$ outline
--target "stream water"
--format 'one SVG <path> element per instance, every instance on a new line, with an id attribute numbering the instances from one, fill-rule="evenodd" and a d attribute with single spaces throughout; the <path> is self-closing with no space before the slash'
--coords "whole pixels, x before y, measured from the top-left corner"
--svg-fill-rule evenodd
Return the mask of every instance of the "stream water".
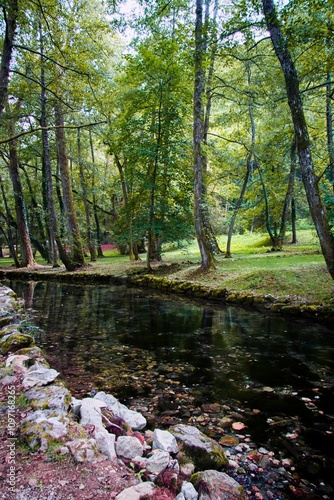
<path id="1" fill-rule="evenodd" d="M 33 316 L 33 324 L 41 328 L 35 332 L 37 344 L 42 347 L 52 367 L 57 369 L 74 395 L 80 398 L 100 390 L 112 393 L 126 404 L 142 412 L 147 417 L 149 426 L 166 427 L 180 421 L 192 423 L 217 439 L 230 430 L 223 427 L 229 425 L 227 416 L 241 421 L 246 426 L 244 431 L 257 446 L 263 446 L 295 461 L 297 473 L 309 481 L 323 485 L 330 499 L 333 491 L 334 437 L 334 340 L 333 329 L 324 325 L 259 313 L 239 308 L 161 295 L 154 292 L 121 286 L 81 286 L 57 283 L 13 282 L 8 285 L 24 298 Z"/>

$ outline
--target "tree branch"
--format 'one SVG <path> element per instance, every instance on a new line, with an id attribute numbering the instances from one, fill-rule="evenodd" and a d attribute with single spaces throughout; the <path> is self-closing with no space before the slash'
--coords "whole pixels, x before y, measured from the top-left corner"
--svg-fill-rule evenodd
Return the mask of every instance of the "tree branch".
<path id="1" fill-rule="evenodd" d="M 23 136 L 27 135 L 44 130 L 54 130 L 58 128 L 71 129 L 81 129 L 86 127 L 90 127 L 96 125 L 109 123 L 106 121 L 97 121 L 99 122 L 94 122 L 81 125 L 69 125 L 57 126 L 37 127 L 37 128 L 22 132 L 14 136 L 4 140 L 0 140 L 0 145 L 8 143 L 17 139 Z"/>

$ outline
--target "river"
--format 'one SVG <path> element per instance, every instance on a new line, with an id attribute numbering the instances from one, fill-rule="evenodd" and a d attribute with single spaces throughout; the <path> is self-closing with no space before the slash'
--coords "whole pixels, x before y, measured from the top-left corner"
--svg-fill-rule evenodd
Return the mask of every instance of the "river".
<path id="1" fill-rule="evenodd" d="M 227 430 L 221 426 L 225 416 L 236 415 L 245 427 L 243 431 L 258 446 L 262 446 L 295 460 L 298 472 L 309 481 L 325 485 L 329 493 L 333 487 L 334 441 L 334 340 L 333 329 L 324 325 L 257 312 L 236 307 L 228 307 L 203 301 L 160 295 L 155 292 L 122 286 L 89 285 L 81 286 L 49 282 L 29 283 L 11 281 L 8 285 L 25 299 L 32 318 L 30 328 L 35 334 L 37 344 L 42 347 L 52 367 L 57 369 L 74 396 L 81 397 L 103 390 L 113 394 L 126 404 L 142 412 L 147 417 L 149 426 L 166 427 L 180 421 L 191 423 L 218 440 Z"/>

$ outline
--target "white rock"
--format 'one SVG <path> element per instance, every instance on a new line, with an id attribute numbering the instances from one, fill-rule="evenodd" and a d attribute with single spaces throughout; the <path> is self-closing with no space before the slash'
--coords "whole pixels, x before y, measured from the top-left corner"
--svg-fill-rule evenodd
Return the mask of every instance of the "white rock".
<path id="1" fill-rule="evenodd" d="M 6 367 L 8 367 L 12 368 L 15 373 L 23 374 L 27 372 L 29 369 L 25 364 L 25 362 L 29 360 L 29 356 L 23 355 L 11 355 L 7 358 L 6 363 Z"/>
<path id="2" fill-rule="evenodd" d="M 36 362 L 26 373 L 23 380 L 22 384 L 24 388 L 28 389 L 35 386 L 39 386 L 46 385 L 53 382 L 60 373 L 55 370 L 47 367 Z"/>
<path id="3" fill-rule="evenodd" d="M 95 426 L 94 433 L 93 431 L 93 436 L 97 443 L 98 449 L 99 447 L 100 452 L 107 456 L 111 460 L 116 459 L 115 442 L 115 435 L 110 433 L 103 427 Z"/>
<path id="4" fill-rule="evenodd" d="M 168 467 L 170 462 L 171 457 L 170 456 L 168 452 L 159 450 L 154 453 L 148 458 L 147 463 L 147 471 L 154 475 L 157 475 Z"/>
<path id="5" fill-rule="evenodd" d="M 116 496 L 115 500 L 139 500 L 143 497 L 147 495 L 152 495 L 154 492 L 156 488 L 155 484 L 152 482 L 144 482 L 137 485 L 127 488 L 120 493 Z"/>
<path id="6" fill-rule="evenodd" d="M 181 488 L 181 493 L 184 495 L 185 499 L 186 500 L 197 500 L 198 498 L 198 493 L 191 482 L 184 481 Z"/>
<path id="7" fill-rule="evenodd" d="M 127 459 L 131 459 L 137 456 L 142 456 L 143 452 L 143 446 L 137 437 L 133 436 L 119 436 L 116 442 L 116 452 L 119 457 Z"/>
<path id="8" fill-rule="evenodd" d="M 105 408 L 106 404 L 98 400 L 91 398 L 85 398 L 81 400 L 80 413 L 80 425 L 94 425 L 99 427 L 103 427 L 101 412 L 101 408 Z"/>
<path id="9" fill-rule="evenodd" d="M 174 454 L 178 453 L 179 449 L 176 439 L 169 431 L 165 430 L 155 429 L 153 436 L 153 442 L 152 449 L 160 449 L 168 452 Z"/>
<path id="10" fill-rule="evenodd" d="M 146 421 L 145 417 L 138 412 L 129 409 L 124 405 L 118 401 L 115 397 L 102 391 L 95 394 L 94 398 L 102 401 L 106 403 L 107 407 L 112 411 L 114 415 L 121 418 L 134 430 L 139 430 L 143 429 L 146 425 Z"/>

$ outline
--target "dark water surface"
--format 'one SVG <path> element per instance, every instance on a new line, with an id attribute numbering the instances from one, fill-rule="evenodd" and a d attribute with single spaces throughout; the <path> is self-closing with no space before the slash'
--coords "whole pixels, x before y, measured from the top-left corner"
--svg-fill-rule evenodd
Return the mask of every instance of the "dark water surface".
<path id="1" fill-rule="evenodd" d="M 30 283 L 10 282 L 9 286 L 26 299 L 27 306 L 33 309 L 34 321 L 42 329 L 37 335 L 37 344 L 43 348 L 51 365 L 59 371 L 74 395 L 80 397 L 96 390 L 111 392 L 127 404 L 142 411 L 149 420 L 149 425 L 167 425 L 181 420 L 200 424 L 204 406 L 219 402 L 221 413 L 210 420 L 210 413 L 203 424 L 213 437 L 219 438 L 218 422 L 226 412 L 237 412 L 247 426 L 246 431 L 257 445 L 273 449 L 297 461 L 309 477 L 332 484 L 334 449 L 334 340 L 333 329 L 319 324 L 295 321 L 242 309 L 159 295 L 153 292 L 120 286 L 83 286 L 55 283 Z"/>

